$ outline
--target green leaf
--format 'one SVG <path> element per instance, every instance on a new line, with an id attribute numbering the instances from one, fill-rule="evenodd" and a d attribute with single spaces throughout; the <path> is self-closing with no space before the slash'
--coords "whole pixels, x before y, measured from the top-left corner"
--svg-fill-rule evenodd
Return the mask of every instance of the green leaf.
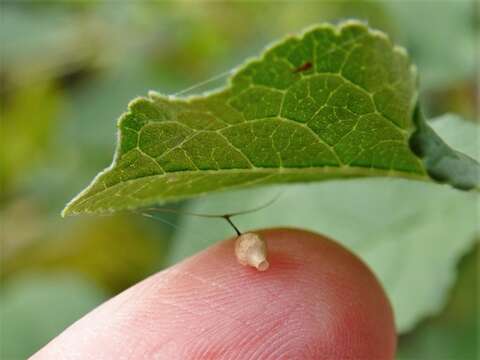
<path id="1" fill-rule="evenodd" d="M 386 35 L 357 22 L 350 21 L 338 26 L 320 25 L 297 37 L 288 37 L 266 50 L 261 58 L 252 60 L 237 70 L 224 89 L 202 96 L 183 99 L 151 93 L 149 98 L 139 98 L 130 103 L 129 110 L 119 120 L 119 140 L 113 164 L 97 176 L 89 186 L 66 206 L 62 214 L 100 213 L 133 208 L 186 198 L 214 191 L 278 183 L 307 182 L 339 178 L 392 176 L 423 180 L 431 180 L 427 174 L 429 162 L 420 160 L 410 149 L 409 136 L 415 129 L 412 114 L 417 95 L 416 72 L 403 49 L 392 45 Z"/>
<path id="2" fill-rule="evenodd" d="M 469 190 L 477 186 L 480 176 L 480 164 L 474 159 L 460 152 L 454 150 L 445 143 L 426 122 L 418 106 L 417 106 L 413 118 L 416 126 L 416 130 L 410 138 L 410 145 L 413 152 L 422 159 L 430 177 L 439 182 L 446 182 L 459 189 Z"/>
<path id="3" fill-rule="evenodd" d="M 353 182 L 342 182 L 334 181 L 312 185 L 286 186 L 279 200 L 264 210 L 235 218 L 234 222 L 242 231 L 275 226 L 286 226 L 303 228 L 324 234 L 342 243 L 368 263 L 383 285 L 392 303 L 399 332 L 409 331 L 420 319 L 437 312 L 443 307 L 449 289 L 455 279 L 455 270 L 458 259 L 470 249 L 478 233 L 478 212 L 479 198 L 477 193 L 467 193 L 426 183 L 416 183 L 398 179 L 365 179 Z M 184 216 L 172 242 L 171 264 L 195 253 L 220 239 L 233 236 L 232 229 L 221 219 L 209 220 L 194 217 Z M 212 195 L 205 199 L 192 201 L 185 211 L 197 213 L 229 213 L 254 207 L 274 197 L 280 189 L 269 188 Z M 478 157 L 478 127 L 449 114 L 431 123 L 434 129 L 464 151 Z"/>

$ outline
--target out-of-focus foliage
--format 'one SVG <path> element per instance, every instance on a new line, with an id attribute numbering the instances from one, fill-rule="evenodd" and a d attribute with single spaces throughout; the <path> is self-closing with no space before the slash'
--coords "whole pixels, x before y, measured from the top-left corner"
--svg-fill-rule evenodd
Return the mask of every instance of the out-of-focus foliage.
<path id="1" fill-rule="evenodd" d="M 114 293 L 118 292 L 143 279 L 146 274 L 152 273 L 160 268 L 163 260 L 162 254 L 165 250 L 165 246 L 160 242 L 138 222 L 130 221 L 126 215 L 80 221 L 74 221 L 60 233 L 53 229 L 58 226 L 59 221 L 54 221 L 54 228 L 46 230 L 48 234 L 45 238 L 37 239 L 29 246 L 23 248 L 7 251 L 4 260 L 2 276 L 7 277 L 18 272 L 37 272 L 42 270 L 78 272 Z M 19 224 L 18 220 L 4 218 L 4 222 L 7 239 L 18 238 L 15 233 L 18 229 Z M 13 248 L 14 244 L 7 243 L 6 250 Z M 158 237 L 165 236 L 159 232 Z"/>
<path id="2" fill-rule="evenodd" d="M 430 318 L 421 324 L 412 332 L 400 338 L 400 346 L 398 354 L 398 360 L 448 359 L 474 359 L 478 356 L 480 336 L 478 325 L 480 317 L 478 305 L 479 295 L 478 291 L 480 258 L 478 244 L 474 251 L 466 256 L 461 262 L 458 271 L 459 280 L 452 290 L 450 299 L 442 314 L 435 317 Z"/>
<path id="3" fill-rule="evenodd" d="M 445 1 L 425 0 L 423 1 L 412 1 L 407 5 L 401 1 L 391 1 L 385 2 L 386 14 L 395 19 L 398 38 L 401 43 L 407 43 L 408 50 L 415 57 L 421 80 L 421 84 L 424 89 L 429 89 L 452 85 L 459 80 L 465 80 L 475 71 L 478 36 L 478 18 L 476 14 L 474 1 L 463 0 Z M 455 51 L 444 51 L 454 43 Z"/>
<path id="4" fill-rule="evenodd" d="M 473 10 L 474 3 L 468 0 L 434 1 L 340 1 L 230 2 L 153 1 L 57 2 L 8 0 L 0 2 L 0 107 L 0 174 L 1 186 L 0 221 L 2 300 L 8 299 L 9 319 L 16 319 L 15 328 L 2 328 L 2 340 L 28 333 L 29 340 L 9 347 L 9 360 L 21 359 L 39 348 L 51 337 L 102 300 L 163 266 L 174 228 L 133 214 L 110 218 L 82 218 L 60 220 L 59 214 L 65 202 L 110 162 L 115 142 L 115 122 L 129 100 L 152 89 L 168 95 L 235 67 L 245 58 L 259 53 L 265 45 L 289 32 L 296 32 L 314 23 L 356 17 L 392 35 L 393 40 L 407 48 L 413 61 L 420 65 L 420 82 L 427 100 L 427 115 L 432 116 L 453 110 L 468 120 L 475 120 L 475 69 L 471 67 L 479 23 Z M 56 291 L 41 279 L 56 279 L 66 271 L 81 281 L 72 280 L 62 301 L 41 294 Z M 62 319 L 48 331 L 36 326 L 50 326 L 40 316 L 58 308 L 62 304 Z M 68 294 L 91 293 L 98 293 L 75 308 L 67 308 Z M 462 346 L 454 331 L 448 331 L 451 346 Z M 424 327 L 419 338 L 427 339 L 432 329 Z M 12 289 L 25 287 L 32 289 L 13 296 Z M 161 216 L 176 225 L 176 216 Z M 454 330 L 458 317 L 452 316 L 450 324 Z M 420 349 L 416 343 L 409 341 L 413 349 Z M 7 318 L 2 304 L 2 321 Z M 29 277 L 41 272 L 43 277 Z M 363 204 L 352 203 L 352 208 Z"/>
<path id="5" fill-rule="evenodd" d="M 2 134 L 0 165 L 0 180 L 6 190 L 13 185 L 8 181 L 28 175 L 32 167 L 36 167 L 44 154 L 54 131 L 55 122 L 57 118 L 61 102 L 60 97 L 53 85 L 46 82 L 42 82 L 28 87 L 23 87 L 12 96 L 6 110 L 2 115 L 2 124 L 1 128 Z M 36 121 L 31 121 L 34 115 Z"/>
<path id="6" fill-rule="evenodd" d="M 99 305 L 107 297 L 104 291 L 79 276 L 67 273 L 46 274 L 38 273 L 33 275 L 13 277 L 3 286 L 0 301 L 1 325 L 0 323 L 1 335 L 0 358 L 7 360 L 25 359 L 92 308 Z"/>

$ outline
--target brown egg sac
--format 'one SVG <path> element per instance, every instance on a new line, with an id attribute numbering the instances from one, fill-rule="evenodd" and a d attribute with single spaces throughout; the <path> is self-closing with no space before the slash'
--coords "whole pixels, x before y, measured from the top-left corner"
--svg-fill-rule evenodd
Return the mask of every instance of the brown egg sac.
<path id="1" fill-rule="evenodd" d="M 267 245 L 263 238 L 258 234 L 249 232 L 239 235 L 235 243 L 235 253 L 238 260 L 240 264 L 245 265 L 251 266 L 255 268 L 260 271 L 264 271 L 268 269 L 269 265 L 267 258 Z"/>

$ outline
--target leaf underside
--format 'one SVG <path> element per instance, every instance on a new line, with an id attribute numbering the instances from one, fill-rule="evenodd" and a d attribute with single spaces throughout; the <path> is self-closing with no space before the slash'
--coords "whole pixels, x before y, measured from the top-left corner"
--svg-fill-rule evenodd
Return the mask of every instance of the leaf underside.
<path id="1" fill-rule="evenodd" d="M 417 131 L 412 115 L 417 97 L 416 71 L 403 49 L 392 45 L 387 36 L 360 23 L 349 21 L 336 27 L 326 24 L 315 27 L 298 37 L 288 37 L 266 50 L 262 56 L 237 69 L 226 87 L 213 93 L 183 99 L 150 93 L 148 98 L 137 98 L 129 104 L 129 110 L 119 118 L 118 144 L 112 165 L 97 176 L 90 185 L 67 205 L 62 215 L 110 212 L 179 200 L 215 191 L 278 183 L 304 182 L 343 178 L 378 176 L 392 176 L 431 181 L 430 160 L 439 156 L 438 149 L 444 152 L 446 145 L 437 137 L 442 146 L 423 146 L 437 134 Z M 459 189 L 478 187 L 478 177 L 470 174 L 467 182 L 460 181 Z M 459 180 L 452 182 L 449 176 L 433 177 L 434 180 L 446 181 L 455 186 Z M 411 150 L 409 141 L 412 133 L 417 134 L 415 144 L 415 152 Z"/>

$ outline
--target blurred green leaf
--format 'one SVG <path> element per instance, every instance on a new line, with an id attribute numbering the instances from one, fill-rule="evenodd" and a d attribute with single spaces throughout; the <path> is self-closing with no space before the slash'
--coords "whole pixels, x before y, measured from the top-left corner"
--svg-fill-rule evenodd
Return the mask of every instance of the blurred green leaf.
<path id="1" fill-rule="evenodd" d="M 30 240 L 29 244 L 18 244 L 19 250 L 12 252 L 2 263 L 2 279 L 8 279 L 20 273 L 31 271 L 65 271 L 79 273 L 96 283 L 111 294 L 117 293 L 139 281 L 161 268 L 166 253 L 167 239 L 157 228 L 156 235 L 149 231 L 146 225 L 135 221 L 134 215 L 124 216 L 105 217 L 96 219 L 76 219 L 66 224 L 56 224 L 51 220 L 51 231 L 44 229 L 42 235 Z M 14 247 L 18 236 L 12 222 L 4 218 L 5 224 L 5 235 L 9 240 L 10 248 Z M 21 223 L 17 213 L 16 226 Z M 24 227 L 29 225 L 25 222 Z"/>
<path id="2" fill-rule="evenodd" d="M 27 87 L 45 80 L 49 81 L 89 64 L 94 60 L 103 41 L 103 35 L 93 17 L 83 16 L 79 12 L 67 11 L 66 7 L 59 6 L 46 9 L 34 4 L 33 2 L 23 2 L 23 7 L 13 2 L 2 3 L 2 21 L 0 21 L 0 42 L 2 46 L 2 65 L 0 72 L 6 73 L 7 79 L 15 86 Z"/>
<path id="3" fill-rule="evenodd" d="M 99 289 L 82 278 L 68 274 L 57 273 L 53 275 L 44 275 L 38 274 L 25 276 L 13 279 L 2 287 L 0 295 L 1 335 L 0 358 L 7 360 L 14 360 L 25 359 L 38 350 L 72 323 L 106 299 L 106 295 Z"/>
<path id="4" fill-rule="evenodd" d="M 284 193 L 276 203 L 261 211 L 236 218 L 235 223 L 243 230 L 276 226 L 293 226 L 323 233 L 344 244 L 369 264 L 384 286 L 393 305 L 399 332 L 408 331 L 421 319 L 440 310 L 444 304 L 446 295 L 455 278 L 455 267 L 458 260 L 471 246 L 478 231 L 477 207 L 479 203 L 477 194 L 470 194 L 439 185 L 393 180 L 370 179 L 351 182 L 330 182 L 322 184 L 283 187 Z M 234 235 L 231 228 L 223 221 L 184 216 L 181 225 L 172 242 L 171 264 L 202 249 L 217 240 Z M 250 208 L 274 197 L 279 189 L 264 189 L 215 195 L 191 202 L 188 211 L 199 213 L 227 213 Z M 434 129 L 450 142 L 462 150 L 477 157 L 478 126 L 448 115 L 433 122 Z"/>
<path id="5" fill-rule="evenodd" d="M 477 67 L 479 26 L 478 28 L 478 13 L 475 9 L 475 1 L 467 0 L 433 1 L 427 0 L 423 1 L 382 1 L 381 3 L 395 30 L 399 40 L 407 46 L 411 55 L 419 69 L 421 88 L 428 89 L 449 86 L 460 80 L 469 79 L 474 75 Z M 455 51 L 450 50 L 448 46 L 455 46 Z"/>
<path id="6" fill-rule="evenodd" d="M 46 152 L 47 146 L 54 132 L 53 130 L 62 104 L 62 99 L 57 89 L 50 83 L 40 83 L 35 85 L 20 89 L 11 96 L 4 112 L 2 108 L 1 134 L 0 181 L 5 186 L 2 191 L 6 190 L 34 169 L 42 155 Z"/>
<path id="7" fill-rule="evenodd" d="M 301 38 L 289 37 L 267 50 L 259 60 L 251 61 L 233 76 L 227 88 L 209 95 L 183 100 L 151 93 L 150 99 L 140 98 L 129 104 L 129 111 L 120 118 L 118 146 L 112 165 L 97 176 L 89 186 L 66 206 L 62 215 L 109 212 L 180 199 L 214 191 L 268 184 L 325 180 L 335 178 L 375 176 L 393 176 L 427 180 L 426 171 L 435 181 L 446 182 L 455 187 L 467 190 L 478 186 L 480 166 L 476 161 L 452 151 L 428 126 L 419 115 L 412 123 L 412 106 L 416 99 L 416 74 L 403 50 L 393 46 L 385 34 L 369 29 L 359 22 L 347 22 L 337 28 L 330 25 L 321 25 L 303 34 Z M 415 127 L 412 150 L 423 159 L 424 167 L 410 149 L 408 139 Z"/>
<path id="8" fill-rule="evenodd" d="M 477 358 L 480 339 L 478 324 L 480 319 L 478 305 L 479 275 L 478 270 L 480 263 L 478 244 L 474 251 L 467 255 L 460 264 L 458 280 L 453 290 L 445 310 L 438 316 L 428 319 L 412 332 L 401 337 L 397 356 L 397 360 L 421 360 L 456 359 L 462 360 Z"/>

